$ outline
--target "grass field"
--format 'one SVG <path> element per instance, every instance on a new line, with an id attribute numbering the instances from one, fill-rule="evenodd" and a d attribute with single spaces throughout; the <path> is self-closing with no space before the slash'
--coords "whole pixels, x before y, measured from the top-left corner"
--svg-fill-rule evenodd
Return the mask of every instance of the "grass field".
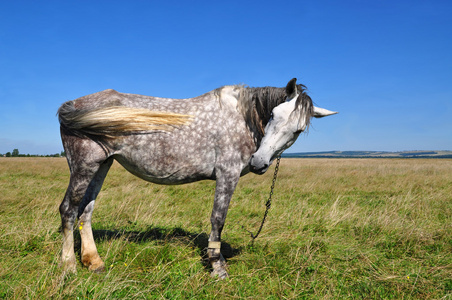
<path id="1" fill-rule="evenodd" d="M 99 252 L 106 264 L 106 272 L 99 274 L 91 273 L 79 263 L 77 275 L 64 275 L 58 264 L 61 247 L 60 220 L 58 209 L 68 183 L 69 172 L 64 158 L 0 158 L 0 298 L 15 299 L 341 299 L 452 299 L 452 160 L 352 159 L 283 159 L 275 191 L 272 209 L 260 237 L 252 245 L 248 234 L 241 228 L 242 224 L 254 232 L 260 223 L 271 182 L 272 168 L 264 176 L 248 175 L 242 178 L 234 196 L 223 233 L 223 253 L 227 256 L 230 278 L 224 281 L 212 279 L 204 259 L 210 225 L 209 219 L 213 200 L 214 182 L 207 181 L 181 186 L 161 186 L 148 183 L 132 176 L 115 163 L 98 198 L 93 219 L 93 228 Z"/>

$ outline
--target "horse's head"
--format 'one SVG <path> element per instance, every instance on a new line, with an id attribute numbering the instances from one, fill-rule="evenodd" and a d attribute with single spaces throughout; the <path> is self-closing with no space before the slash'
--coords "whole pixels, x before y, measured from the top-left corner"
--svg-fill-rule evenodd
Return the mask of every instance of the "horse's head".
<path id="1" fill-rule="evenodd" d="M 301 132 L 305 130 L 309 123 L 311 117 L 320 118 L 338 113 L 316 107 L 310 107 L 311 103 L 310 98 L 307 104 L 302 97 L 308 97 L 296 84 L 296 77 L 287 83 L 286 90 L 287 100 L 273 108 L 272 112 L 272 116 L 265 128 L 265 134 L 260 144 L 259 148 L 252 156 L 250 162 L 250 169 L 253 173 L 260 174 L 265 173 L 275 158 L 281 155 L 283 151 L 290 147 L 296 140 Z"/>

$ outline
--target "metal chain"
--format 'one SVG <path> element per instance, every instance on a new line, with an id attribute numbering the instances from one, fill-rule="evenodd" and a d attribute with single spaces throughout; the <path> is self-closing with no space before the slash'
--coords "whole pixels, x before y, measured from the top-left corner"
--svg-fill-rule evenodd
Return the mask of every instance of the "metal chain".
<path id="1" fill-rule="evenodd" d="M 267 216 L 270 208 L 271 208 L 271 205 L 272 197 L 276 181 L 279 168 L 280 161 L 282 156 L 278 156 L 280 157 L 277 157 L 277 161 L 274 172 L 271 188 L 269 195 L 269 197 L 265 204 L 266 208 L 261 224 L 256 234 L 253 234 L 251 231 L 247 230 L 242 224 L 242 228 L 247 231 L 250 235 L 252 239 L 252 243 L 253 245 L 254 241 L 259 235 L 262 229 Z"/>

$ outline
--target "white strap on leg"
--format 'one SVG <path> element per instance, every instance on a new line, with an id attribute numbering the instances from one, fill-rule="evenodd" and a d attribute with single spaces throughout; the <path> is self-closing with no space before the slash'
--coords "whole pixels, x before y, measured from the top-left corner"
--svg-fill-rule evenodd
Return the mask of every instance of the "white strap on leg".
<path id="1" fill-rule="evenodd" d="M 208 246 L 209 249 L 220 249 L 221 247 L 221 242 L 209 241 Z"/>

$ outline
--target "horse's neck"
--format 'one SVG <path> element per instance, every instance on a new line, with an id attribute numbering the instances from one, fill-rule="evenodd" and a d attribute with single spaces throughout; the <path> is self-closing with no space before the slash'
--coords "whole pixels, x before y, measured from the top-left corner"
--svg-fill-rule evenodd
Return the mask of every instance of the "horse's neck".
<path id="1" fill-rule="evenodd" d="M 246 99 L 240 99 L 240 96 L 244 89 L 247 89 L 239 84 L 234 86 L 225 86 L 221 88 L 216 91 L 216 95 L 218 95 L 223 109 L 231 108 L 236 111 L 242 115 L 246 123 L 251 136 L 257 148 L 261 141 L 263 137 L 263 129 L 259 128 L 250 118 L 252 112 L 248 110 L 253 108 L 246 106 L 249 105 L 241 102 L 244 101 L 249 101 Z"/>

